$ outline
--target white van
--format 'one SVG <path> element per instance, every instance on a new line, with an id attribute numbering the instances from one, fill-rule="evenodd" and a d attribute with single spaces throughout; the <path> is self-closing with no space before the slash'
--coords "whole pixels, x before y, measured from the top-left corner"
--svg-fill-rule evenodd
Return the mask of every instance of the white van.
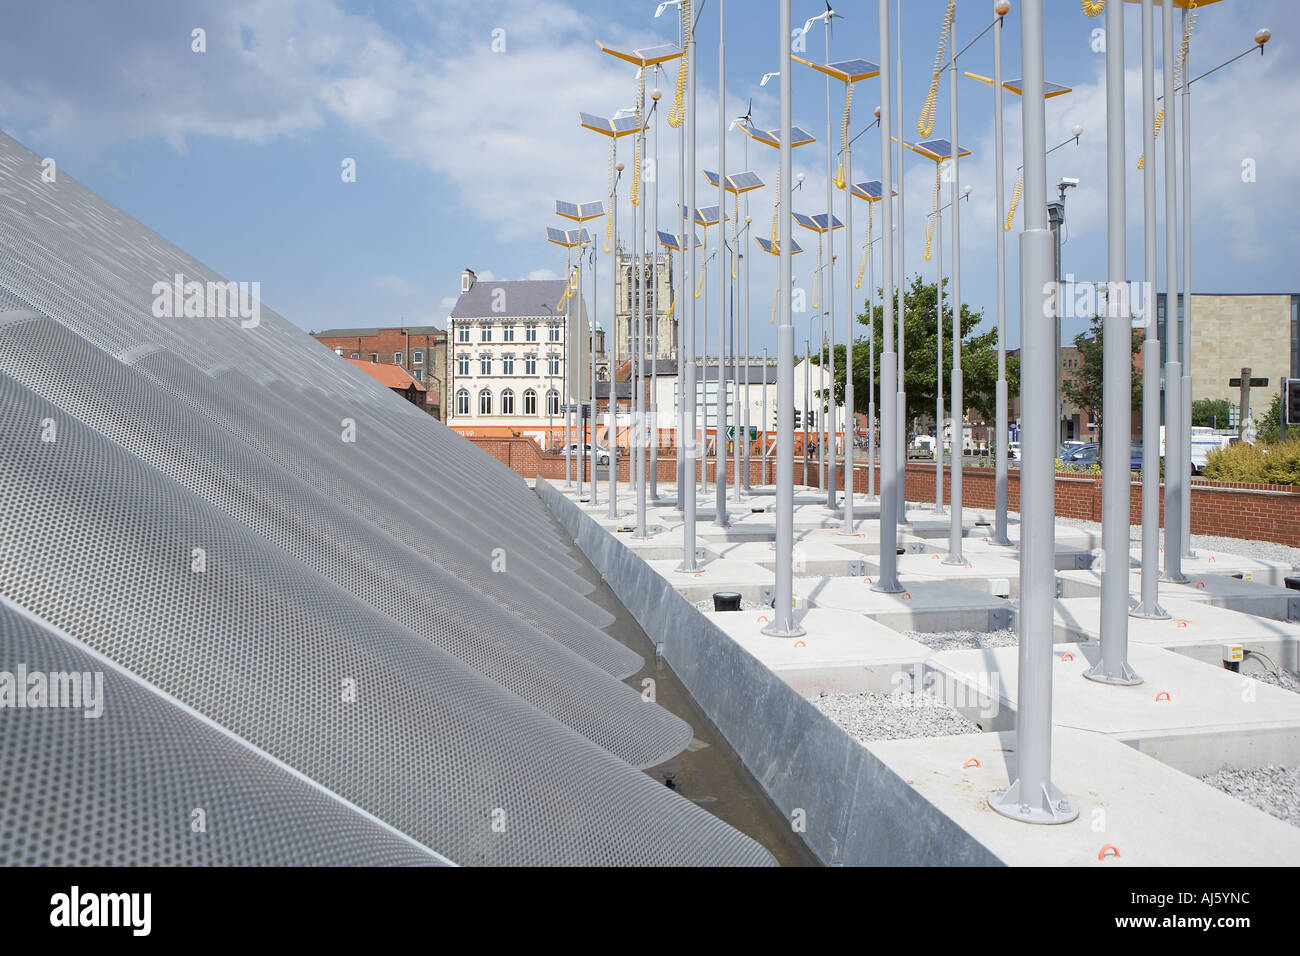
<path id="1" fill-rule="evenodd" d="M 1201 473 L 1207 465 L 1209 452 L 1227 448 L 1234 437 L 1230 434 L 1222 434 L 1207 426 L 1191 426 L 1191 440 L 1190 461 L 1193 475 Z M 1160 427 L 1160 451 L 1162 458 L 1165 453 L 1165 426 Z"/>

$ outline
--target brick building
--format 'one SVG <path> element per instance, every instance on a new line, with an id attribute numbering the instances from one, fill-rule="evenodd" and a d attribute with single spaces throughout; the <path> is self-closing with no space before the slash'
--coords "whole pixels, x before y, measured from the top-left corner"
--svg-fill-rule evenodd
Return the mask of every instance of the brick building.
<path id="1" fill-rule="evenodd" d="M 363 370 L 395 393 L 409 402 L 433 414 L 437 415 L 426 402 L 427 390 L 400 366 L 349 358 L 350 362 Z"/>
<path id="2" fill-rule="evenodd" d="M 446 420 L 446 403 L 442 400 L 447 363 L 446 356 L 447 333 L 443 330 L 432 326 L 330 329 L 312 333 L 316 339 L 342 357 L 365 362 L 399 367 L 424 390 L 425 409 L 442 421 Z"/>

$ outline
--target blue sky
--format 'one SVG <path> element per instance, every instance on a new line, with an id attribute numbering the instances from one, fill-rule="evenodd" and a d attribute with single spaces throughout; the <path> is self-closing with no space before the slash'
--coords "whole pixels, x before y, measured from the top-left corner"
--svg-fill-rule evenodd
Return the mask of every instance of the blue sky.
<path id="1" fill-rule="evenodd" d="M 261 282 L 265 302 L 303 328 L 444 323 L 463 267 L 501 280 L 562 274 L 564 252 L 543 239 L 556 200 L 604 198 L 607 142 L 577 125 L 580 110 L 608 115 L 635 101 L 634 69 L 598 51 L 595 40 L 627 46 L 677 39 L 676 13 L 653 19 L 656 3 L 531 0 L 364 3 L 335 0 L 52 0 L 39 4 L 12 3 L 0 43 L 0 126 L 37 152 L 232 280 Z M 1260 25 L 1275 32 L 1265 57 L 1248 57 L 1193 87 L 1194 291 L 1291 292 L 1298 289 L 1300 155 L 1300 67 L 1294 54 L 1300 11 L 1287 0 L 1236 0 L 1202 8 L 1190 50 L 1194 75 L 1247 48 Z M 1049 158 L 1049 182 L 1075 175 L 1083 184 L 1070 195 L 1065 270 L 1086 281 L 1105 278 L 1104 59 L 1076 0 L 1046 0 L 1048 77 L 1075 90 L 1047 104 L 1049 146 L 1083 125 L 1083 139 Z M 992 93 L 965 79 L 960 88 L 960 141 L 975 154 L 961 165 L 963 182 L 974 187 L 962 221 L 962 297 L 991 320 L 995 301 Z M 778 63 L 776 0 L 732 0 L 727 5 L 727 117 L 752 109 L 759 126 L 777 126 L 777 83 L 758 84 Z M 819 137 L 794 155 L 807 180 L 793 207 L 808 214 L 825 212 L 826 91 L 820 74 L 795 64 L 795 120 Z M 911 139 L 928 84 L 946 0 L 904 0 L 904 134 Z M 1127 10 L 1129 279 L 1141 280 L 1141 229 L 1139 7 Z M 699 166 L 716 168 L 718 1 L 710 0 L 698 26 Z M 914 156 L 906 163 L 907 272 L 934 273 L 921 254 L 933 185 L 933 164 Z M 875 0 L 840 1 L 831 57 L 879 59 Z M 769 315 L 776 263 L 759 253 L 752 261 L 754 351 L 775 343 Z M 750 164 L 768 184 L 749 204 L 756 231 L 769 225 L 777 152 L 751 145 Z M 677 199 L 676 133 L 660 124 L 661 227 Z M 958 0 L 959 48 L 992 19 L 989 0 Z M 855 145 L 854 180 L 879 176 L 879 139 L 873 130 Z M 1019 101 L 1006 96 L 1007 190 L 1019 161 Z M 852 129 L 867 126 L 879 98 L 875 79 L 857 84 Z M 1005 75 L 1019 76 L 1018 3 L 1004 31 Z M 987 35 L 964 56 L 961 69 L 991 75 L 992 44 Z M 1014 231 L 1008 238 L 1010 340 L 1018 342 Z M 807 287 L 816 261 L 810 232 L 795 267 L 797 285 Z M 935 136 L 949 136 L 947 79 L 940 88 Z M 728 136 L 728 170 L 741 167 L 745 139 L 736 131 Z M 852 255 L 855 266 L 865 230 L 865 204 L 856 205 Z M 820 0 L 794 0 L 795 25 L 825 8 Z M 810 59 L 824 54 L 820 23 L 806 39 Z M 191 51 L 193 29 L 206 30 L 206 53 Z M 831 94 L 836 145 L 843 92 Z M 356 160 L 356 183 L 342 182 L 341 163 Z M 837 309 L 843 306 L 843 261 L 837 268 Z M 1255 182 L 1241 181 L 1245 160 L 1254 160 Z M 668 104 L 676 72 L 659 80 Z M 807 334 L 809 313 L 796 317 L 797 338 Z M 595 312 L 602 318 L 609 292 L 599 292 Z M 619 159 L 631 167 L 631 146 L 624 140 Z M 700 177 L 700 205 L 712 196 Z"/>

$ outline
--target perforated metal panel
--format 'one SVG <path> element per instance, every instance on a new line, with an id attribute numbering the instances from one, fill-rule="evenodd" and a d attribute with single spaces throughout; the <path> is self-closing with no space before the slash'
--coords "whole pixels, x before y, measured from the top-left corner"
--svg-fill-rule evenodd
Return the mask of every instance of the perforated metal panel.
<path id="1" fill-rule="evenodd" d="M 290 865 L 443 865 L 440 857 L 197 717 L 83 650 L 76 642 L 36 623 L 0 600 L 0 670 L 11 676 L 26 675 L 22 693 L 37 685 L 34 675 L 66 675 L 54 702 L 71 706 L 0 709 L 0 865 L 79 866 L 226 865 L 239 866 Z"/>
<path id="2" fill-rule="evenodd" d="M 455 862 L 478 864 L 671 864 L 766 861 L 767 851 L 676 794 L 295 561 L 198 497 L 8 377 L 0 378 L 0 497 L 0 594 L 260 749 Z"/>
<path id="3" fill-rule="evenodd" d="M 0 312 L 0 369 L 327 578 L 575 730 L 639 768 L 653 766 L 684 750 L 693 733 L 688 725 L 528 624 L 425 558 L 375 530 L 364 518 L 320 493 L 134 372 L 52 321 L 30 312 Z M 485 561 L 480 576 L 495 578 Z"/>
<path id="4" fill-rule="evenodd" d="M 642 659 L 601 630 L 613 618 L 590 601 L 569 540 L 518 476 L 308 337 L 262 303 L 260 323 L 153 313 L 156 283 L 222 278 L 60 172 L 57 183 L 43 183 L 39 157 L 0 134 L 0 311 L 33 310 L 39 315 L 0 323 L 0 438 L 0 598 L 22 609 L 27 631 L 0 614 L 2 651 L 36 657 L 49 650 L 32 633 L 121 667 L 125 706 L 89 737 L 0 708 L 0 860 L 98 863 L 92 840 L 63 824 L 77 794 L 39 787 L 23 767 L 82 767 L 105 815 L 145 799 L 165 817 L 191 800 L 175 787 L 188 766 L 165 747 L 186 747 L 210 769 L 214 807 L 245 806 L 248 830 L 225 835 L 209 857 L 188 856 L 187 831 L 138 827 L 131 847 L 107 841 L 120 862 L 429 862 L 424 847 L 462 864 L 771 864 L 766 850 L 636 769 L 684 747 L 690 728 L 615 679 L 640 669 Z M 333 420 L 348 415 L 365 439 L 342 452 Z M 507 571 L 491 572 L 492 547 L 506 543 Z"/>

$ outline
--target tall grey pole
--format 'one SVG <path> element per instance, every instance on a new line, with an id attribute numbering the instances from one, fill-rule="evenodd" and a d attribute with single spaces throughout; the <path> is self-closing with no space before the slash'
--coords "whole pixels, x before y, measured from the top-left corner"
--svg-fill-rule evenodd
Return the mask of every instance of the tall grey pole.
<path id="1" fill-rule="evenodd" d="M 594 240 L 591 257 L 593 290 L 593 312 L 589 322 L 590 346 L 590 360 L 589 367 L 590 377 L 589 388 L 590 408 L 589 412 L 591 456 L 590 477 L 590 504 L 593 508 L 598 505 L 598 458 L 596 380 L 596 330 L 595 305 L 597 301 L 598 286 L 597 259 Z"/>
<path id="2" fill-rule="evenodd" d="M 1144 137 L 1143 199 L 1144 217 L 1144 264 L 1143 315 L 1145 330 L 1143 349 L 1143 458 L 1142 479 L 1141 602 L 1130 612 L 1133 617 L 1165 619 L 1169 616 L 1158 603 L 1159 555 L 1159 478 L 1160 474 L 1159 419 L 1159 343 L 1157 337 L 1156 310 L 1154 290 L 1157 278 L 1155 149 L 1154 120 L 1154 0 L 1142 0 L 1141 12 L 1143 133 Z"/>
<path id="3" fill-rule="evenodd" d="M 824 403 L 826 408 L 825 421 L 827 469 L 827 480 L 824 486 L 826 494 L 826 507 L 833 510 L 837 508 L 836 456 L 835 449 L 837 426 L 836 405 L 834 393 L 835 359 L 834 253 L 833 176 L 833 147 L 831 119 L 830 75 L 826 79 L 827 129 L 827 203 L 827 229 L 826 300 L 823 304 L 826 308 L 830 333 L 827 366 L 829 385 L 823 391 L 829 390 L 829 401 Z M 824 18 L 824 62 L 829 66 L 830 16 Z"/>
<path id="4" fill-rule="evenodd" d="M 1008 492 L 1009 390 L 1006 369 L 1006 280 L 1004 156 L 1002 35 L 1005 16 L 1000 14 L 993 38 L 995 67 L 994 104 L 996 201 L 997 317 L 998 339 L 997 354 L 998 370 L 995 397 L 996 442 L 995 447 L 995 512 L 993 544 L 1011 546 L 1007 531 Z"/>
<path id="5" fill-rule="evenodd" d="M 996 791 L 988 798 L 993 809 L 1010 818 L 1030 823 L 1065 823 L 1077 818 L 1079 810 L 1051 783 L 1051 761 L 1054 571 L 1054 482 L 1055 434 L 1052 397 L 1054 364 L 1052 323 L 1058 286 L 1053 280 L 1053 243 L 1046 219 L 1046 155 L 1042 0 L 1023 0 L 1021 31 L 1023 81 L 1022 98 L 1025 176 L 1025 229 L 1020 238 L 1021 307 L 1024 366 L 1022 381 L 1024 427 L 1021 478 L 1021 528 L 1018 705 L 1016 718 L 1017 778 L 1009 789 Z"/>
<path id="6" fill-rule="evenodd" d="M 781 138 L 780 149 L 779 274 L 780 278 L 779 321 L 777 332 L 778 362 L 778 444 L 776 494 L 776 560 L 774 612 L 770 623 L 764 626 L 763 633 L 773 636 L 791 637 L 803 634 L 805 630 L 793 618 L 793 456 L 793 362 L 794 334 L 791 309 L 792 264 L 791 167 L 792 90 L 790 0 L 780 0 L 780 96 Z"/>
<path id="7" fill-rule="evenodd" d="M 571 354 L 576 353 L 573 367 L 576 371 L 570 374 L 571 388 L 576 411 L 575 415 L 577 428 L 577 490 L 577 499 L 582 500 L 584 491 L 584 472 L 586 464 L 586 453 L 584 447 L 584 430 L 580 404 L 581 396 L 580 377 L 582 368 L 580 338 L 575 337 L 578 343 L 577 347 L 568 349 Z M 566 331 L 566 344 L 569 337 L 569 331 L 578 329 L 584 318 L 582 303 L 582 268 L 585 250 L 580 242 L 577 269 L 578 281 L 577 310 L 578 316 L 576 322 L 569 322 Z M 581 235 L 582 225 L 579 221 L 579 238 Z"/>
<path id="8" fill-rule="evenodd" d="M 745 432 L 745 444 L 743 468 L 744 478 L 744 491 L 748 494 L 752 489 L 750 465 L 752 448 L 750 411 L 752 403 L 749 398 L 749 370 L 752 364 L 752 354 L 750 347 L 750 256 L 741 254 L 741 267 L 743 272 L 744 290 L 743 306 L 744 324 L 744 348 L 746 360 L 746 394 L 744 428 Z M 748 193 L 744 202 L 746 216 L 743 236 L 746 243 L 749 239 L 750 220 Z M 744 139 L 744 167 L 748 170 L 748 135 Z M 737 245 L 743 248 L 743 242 Z"/>
<path id="9" fill-rule="evenodd" d="M 951 478 L 950 482 L 951 508 L 949 539 L 949 552 L 943 563 L 951 565 L 962 565 L 966 563 L 962 552 L 964 427 L 961 314 L 960 217 L 961 180 L 958 117 L 958 84 L 954 16 L 949 27 L 949 49 L 950 111 L 952 180 L 951 187 L 952 223 L 952 269 L 953 287 L 952 298 L 954 318 L 952 337 L 952 369 L 950 387 L 952 429 Z"/>
<path id="10" fill-rule="evenodd" d="M 693 342 L 686 339 L 684 333 L 685 324 L 683 319 L 675 318 L 677 347 L 676 358 L 676 498 L 675 507 L 678 512 L 684 511 L 685 494 L 683 490 L 687 475 L 694 483 L 694 472 L 686 470 L 685 446 L 693 433 L 686 430 L 685 408 L 687 397 L 684 387 L 684 373 L 689 350 L 693 355 Z M 694 257 L 695 228 L 686 204 L 685 181 L 686 125 L 682 122 L 678 138 L 678 232 L 683 238 L 684 247 L 680 253 L 674 301 L 675 317 L 682 316 L 686 307 L 684 292 L 688 295 L 693 293 L 687 270 L 687 260 Z M 684 12 L 679 18 L 681 25 L 681 40 L 683 51 L 687 48 L 687 27 Z M 678 68 L 689 68 L 688 61 L 684 60 Z"/>
<path id="11" fill-rule="evenodd" d="M 760 450 L 762 477 L 760 484 L 766 487 L 767 481 L 767 466 L 768 428 L 767 424 L 768 394 L 767 388 L 768 384 L 767 376 L 768 370 L 768 354 L 766 346 L 763 351 L 762 410 L 762 422 L 761 431 L 763 435 L 762 446 Z"/>
<path id="12" fill-rule="evenodd" d="M 727 509 L 727 472 L 726 433 L 728 413 L 726 389 L 726 325 L 727 317 L 726 300 L 730 277 L 730 263 L 726 255 L 726 154 L 725 61 L 725 0 L 719 0 L 719 39 L 718 44 L 719 96 L 718 112 L 719 190 L 719 246 L 718 291 L 718 392 L 716 397 L 715 450 L 716 473 L 715 478 L 715 516 L 713 524 L 718 527 L 726 527 L 730 524 Z"/>
<path id="13" fill-rule="evenodd" d="M 1165 517 L 1164 580 L 1176 583 L 1185 583 L 1188 579 L 1181 569 L 1184 460 L 1189 457 L 1183 445 L 1185 433 L 1182 421 L 1183 403 L 1181 396 L 1183 379 L 1178 318 L 1179 247 L 1178 208 L 1177 141 L 1175 137 L 1175 116 L 1177 105 L 1175 101 L 1173 3 L 1162 3 L 1163 88 L 1165 92 L 1167 137 L 1164 142 L 1165 177 L 1166 299 L 1165 432 L 1166 436 L 1164 501 Z M 1155 158 L 1149 154 L 1147 164 Z"/>
<path id="14" fill-rule="evenodd" d="M 631 418 L 632 458 L 636 494 L 637 538 L 647 538 L 646 511 L 646 454 L 645 389 L 644 362 L 646 297 L 645 280 L 645 208 L 647 204 L 645 190 L 644 79 L 638 92 L 637 115 L 640 128 L 638 135 L 638 148 L 641 161 L 635 172 L 637 179 L 637 202 L 633 209 L 633 251 L 632 256 L 634 272 L 633 301 L 636 342 L 631 352 L 634 365 L 634 391 L 635 409 Z"/>
<path id="15" fill-rule="evenodd" d="M 875 393 L 874 306 L 874 241 L 869 231 L 867 239 L 868 273 L 869 292 L 868 301 L 868 355 L 869 361 L 868 398 L 868 497 L 876 497 L 876 437 L 877 431 Z M 882 128 L 882 136 L 886 135 Z"/>
<path id="16" fill-rule="evenodd" d="M 685 379 L 683 392 L 684 420 L 684 471 L 678 487 L 678 495 L 683 504 L 683 560 L 678 570 L 692 572 L 697 570 L 696 543 L 695 453 L 696 449 L 696 370 L 694 358 L 694 267 L 695 263 L 694 248 L 696 205 L 696 187 L 694 171 L 696 167 L 696 50 L 693 22 L 685 24 L 688 79 L 685 131 L 687 143 L 686 192 L 684 241 L 686 248 L 682 293 L 678 295 L 685 298 L 682 337 L 685 347 Z"/>
<path id="17" fill-rule="evenodd" d="M 855 534 L 853 497 L 855 489 L 854 466 L 855 399 L 853 378 L 854 362 L 854 309 L 852 240 L 852 170 L 851 147 L 846 144 L 843 156 L 846 206 L 845 228 L 845 332 L 846 354 L 844 368 L 845 380 L 845 416 L 844 429 L 845 437 L 843 489 L 844 495 L 842 534 L 849 535 Z M 832 390 L 832 403 L 835 396 Z"/>
<path id="18" fill-rule="evenodd" d="M 1191 370 L 1191 177 L 1190 91 L 1190 49 L 1182 62 L 1181 111 L 1183 214 L 1183 287 L 1182 292 L 1183 314 L 1182 344 L 1183 376 L 1181 385 L 1183 436 L 1183 454 L 1181 464 L 1184 477 L 1182 499 L 1181 530 L 1182 556 L 1188 558 L 1196 557 L 1191 545 L 1191 426 L 1192 387 Z M 1181 15 L 1185 35 L 1188 24 L 1189 10 L 1184 8 Z"/>
<path id="19" fill-rule="evenodd" d="M 883 349 L 880 366 L 883 432 L 881 447 L 882 472 L 880 486 L 880 571 L 873 586 L 875 590 L 892 593 L 903 590 L 897 578 L 897 526 L 900 471 L 898 465 L 897 418 L 896 409 L 898 399 L 896 354 L 893 350 L 894 285 L 893 210 L 890 194 L 894 180 L 890 132 L 893 128 L 889 60 L 890 15 L 889 0 L 878 0 L 878 34 L 880 39 L 881 85 L 881 165 L 883 198 L 882 243 L 882 289 Z M 902 232 L 900 223 L 899 238 L 901 244 Z M 902 191 L 900 182 L 899 194 L 900 204 Z"/>
<path id="20" fill-rule="evenodd" d="M 707 465 L 708 461 L 708 434 L 707 427 L 708 415 L 707 392 L 708 346 L 708 297 L 707 266 L 711 257 L 706 245 L 702 253 L 701 271 L 702 269 L 703 309 L 701 323 L 702 339 L 700 357 L 704 387 L 699 397 L 701 425 L 701 472 L 700 481 L 702 494 L 706 494 L 708 489 Z"/>
<path id="21" fill-rule="evenodd" d="M 566 312 L 564 317 L 565 325 L 563 352 L 563 370 L 561 380 L 563 385 L 565 428 L 565 489 L 573 488 L 572 469 L 574 461 L 574 445 L 572 431 L 573 380 L 572 375 L 572 337 L 569 333 L 573 326 L 573 306 L 572 297 L 565 297 Z M 566 293 L 572 278 L 572 266 L 570 261 L 564 277 Z"/>
<path id="22" fill-rule="evenodd" d="M 804 410 L 802 418 L 803 430 L 803 482 L 806 488 L 808 482 L 808 464 L 809 413 L 812 405 L 811 367 L 809 340 L 805 339 L 805 389 Z M 824 485 L 824 472 L 820 477 Z"/>
<path id="23" fill-rule="evenodd" d="M 943 286 L 943 256 L 942 209 L 937 209 L 933 229 L 936 263 L 937 308 L 936 343 L 936 419 L 935 464 L 935 506 L 933 512 L 936 516 L 946 514 L 944 504 L 944 484 L 942 435 L 945 412 L 943 381 L 943 355 L 944 345 L 943 312 L 944 301 Z"/>
<path id="24" fill-rule="evenodd" d="M 1104 562 L 1101 573 L 1100 660 L 1084 674 L 1095 681 L 1114 684 L 1136 684 L 1142 681 L 1128 664 L 1129 522 L 1131 474 L 1122 466 L 1128 461 L 1131 426 L 1131 325 L 1127 298 L 1126 237 L 1124 20 L 1123 4 L 1111 3 L 1106 9 L 1107 209 L 1107 247 L 1108 269 L 1107 307 L 1103 321 L 1103 372 L 1102 447 L 1103 477 L 1102 523 Z"/>
<path id="25" fill-rule="evenodd" d="M 906 309 L 904 148 L 903 126 L 904 122 L 903 101 L 903 57 L 901 0 L 897 0 L 896 45 L 897 84 L 895 90 L 899 140 L 896 145 L 898 185 L 897 255 L 898 259 L 897 328 L 897 398 L 894 405 L 897 483 L 896 512 L 898 525 L 906 525 L 906 483 L 907 439 L 905 369 L 905 323 Z"/>
<path id="26" fill-rule="evenodd" d="M 655 117 L 654 134 L 654 190 L 652 228 L 647 246 L 651 253 L 652 290 L 651 347 L 650 421 L 651 427 L 649 491 L 650 499 L 657 502 L 659 498 L 657 476 L 660 427 L 658 399 L 657 355 L 660 339 L 660 317 L 658 290 L 658 264 L 660 253 L 658 241 L 659 175 L 659 121 L 657 110 L 661 95 L 658 85 L 659 66 L 655 67 L 656 84 L 651 96 L 654 104 L 652 111 Z"/>
<path id="27" fill-rule="evenodd" d="M 819 469 L 819 488 L 824 491 L 828 487 L 825 432 L 826 424 L 825 406 L 824 401 L 819 403 L 818 411 L 823 413 L 815 419 L 819 423 L 816 427 Z M 819 324 L 819 362 L 818 369 L 819 383 L 824 382 L 826 337 L 825 332 L 825 310 L 819 312 L 818 320 Z M 809 388 L 810 396 L 809 401 L 812 402 L 812 392 L 810 384 Z M 811 364 L 806 368 L 811 374 Z M 809 413 L 805 409 L 805 419 Z M 824 299 L 820 304 L 825 305 Z"/>
<path id="28" fill-rule="evenodd" d="M 620 270 L 618 261 L 619 251 L 617 208 L 617 188 L 623 167 L 619 164 L 615 166 L 616 172 L 610 212 L 612 225 L 611 232 L 611 296 L 610 329 L 606 331 L 605 347 L 609 372 L 608 425 L 609 454 L 608 459 L 609 504 L 607 516 L 612 519 L 619 517 L 617 501 L 618 467 L 617 422 L 617 402 L 615 374 L 616 348 L 618 325 L 618 298 L 617 281 Z"/>

